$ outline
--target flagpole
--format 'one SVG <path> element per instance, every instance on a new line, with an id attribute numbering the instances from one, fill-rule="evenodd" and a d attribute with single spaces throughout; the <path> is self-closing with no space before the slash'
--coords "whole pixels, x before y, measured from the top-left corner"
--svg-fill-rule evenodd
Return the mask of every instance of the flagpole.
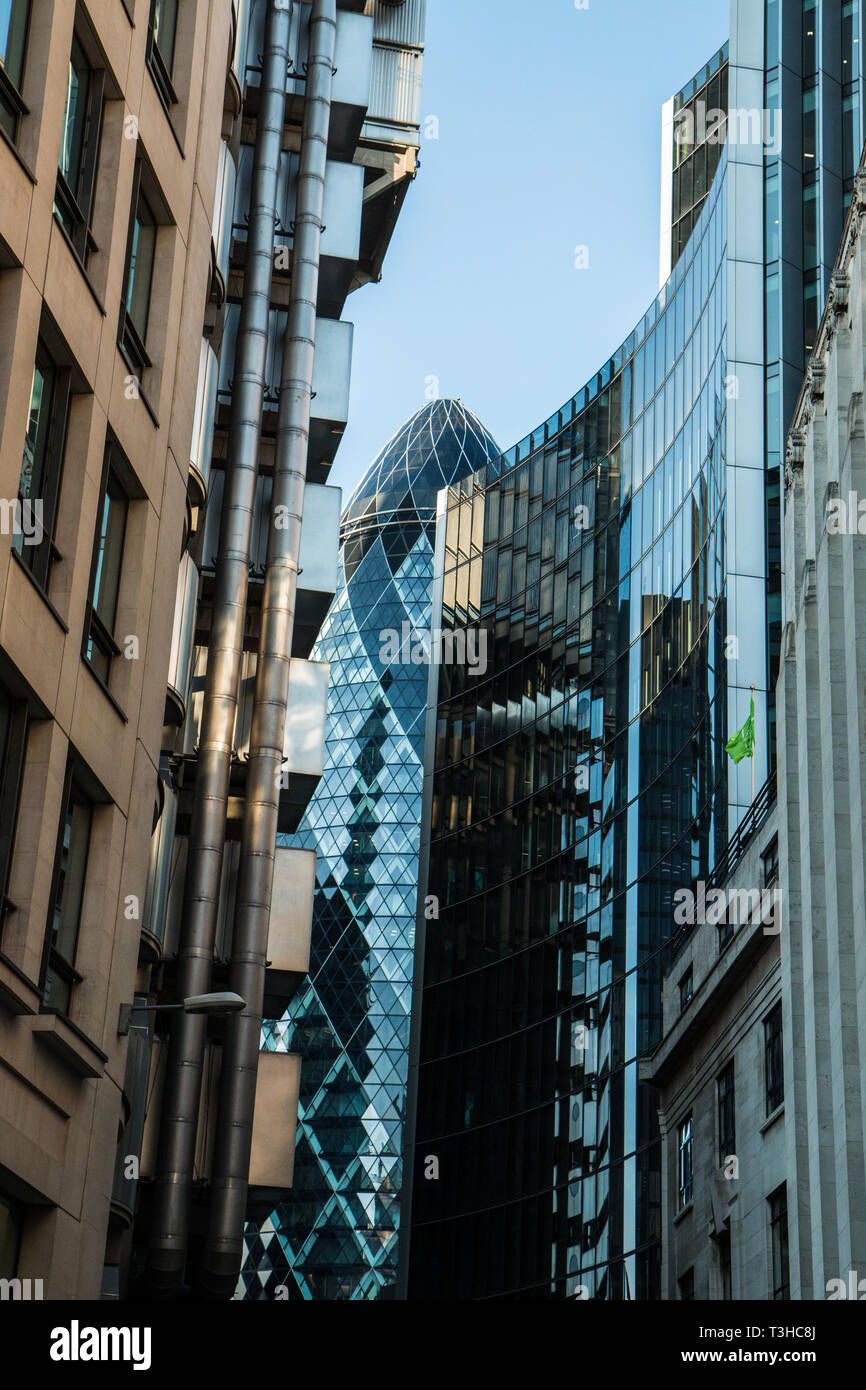
<path id="1" fill-rule="evenodd" d="M 753 742 L 751 764 L 751 780 L 752 784 L 751 789 L 751 802 L 754 806 L 755 796 L 755 763 L 756 741 L 756 720 L 753 729 Z M 755 688 L 754 686 L 751 687 L 752 701 L 754 701 L 754 694 Z"/>

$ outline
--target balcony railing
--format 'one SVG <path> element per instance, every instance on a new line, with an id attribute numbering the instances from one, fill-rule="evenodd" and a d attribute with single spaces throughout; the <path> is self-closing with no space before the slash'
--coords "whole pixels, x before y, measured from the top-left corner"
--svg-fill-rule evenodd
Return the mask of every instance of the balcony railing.
<path id="1" fill-rule="evenodd" d="M 725 851 L 707 881 L 707 891 L 720 886 L 728 880 L 748 847 L 753 837 L 765 820 L 776 801 L 777 793 L 777 778 L 774 770 L 757 794 L 754 800 L 729 841 Z"/>

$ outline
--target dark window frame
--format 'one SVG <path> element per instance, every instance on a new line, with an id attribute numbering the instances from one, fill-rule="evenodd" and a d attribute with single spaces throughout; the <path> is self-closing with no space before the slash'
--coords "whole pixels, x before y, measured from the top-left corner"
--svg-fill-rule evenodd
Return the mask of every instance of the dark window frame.
<path id="1" fill-rule="evenodd" d="M 172 27 L 171 53 L 167 57 L 156 38 L 156 16 L 157 4 L 162 0 L 150 0 L 146 61 L 161 101 L 167 111 L 179 100 L 172 81 L 174 69 L 177 34 L 178 4 L 174 8 L 174 21 Z"/>
<path id="2" fill-rule="evenodd" d="M 736 1096 L 734 1059 L 732 1058 L 718 1075 L 716 1080 L 718 1128 L 719 1163 L 722 1167 L 728 1158 L 736 1154 Z"/>
<path id="3" fill-rule="evenodd" d="M 681 978 L 678 984 L 680 1013 L 684 1012 L 694 997 L 694 990 L 693 967 L 690 965 L 688 969 Z"/>
<path id="4" fill-rule="evenodd" d="M 120 540 L 120 559 L 117 568 L 117 581 L 113 599 L 112 628 L 116 617 L 116 608 L 122 582 L 123 557 L 131 498 L 121 470 L 115 466 L 114 451 L 117 447 L 110 437 L 105 445 L 92 553 L 91 568 L 82 639 L 82 657 L 101 683 L 107 688 L 113 658 L 120 655 L 121 650 L 105 618 L 95 605 L 95 593 L 103 535 L 104 510 L 107 498 L 121 496 L 125 503 Z M 99 669 L 88 649 L 92 642 L 108 663 L 104 671 Z M 113 495 L 110 490 L 113 484 L 116 491 Z"/>
<path id="5" fill-rule="evenodd" d="M 787 1185 L 784 1183 L 767 1198 L 769 1209 L 771 1257 L 771 1301 L 790 1301 L 790 1274 Z"/>
<path id="6" fill-rule="evenodd" d="M 733 1297 L 732 1262 L 732 1245 L 730 1228 L 726 1227 L 720 1234 L 718 1240 L 719 1270 L 722 1290 L 721 1297 L 723 1301 L 732 1301 Z"/>
<path id="7" fill-rule="evenodd" d="M 43 505 L 43 538 L 36 546 L 19 545 L 14 546 L 17 555 L 39 587 L 47 594 L 52 564 L 61 557 L 54 540 L 63 472 L 72 391 L 71 372 L 68 366 L 58 363 L 44 339 L 40 334 L 34 364 L 34 378 L 38 369 L 47 362 L 53 374 L 53 382 L 46 429 L 46 444 L 42 461 L 40 494 Z M 19 505 L 35 499 L 22 497 L 19 481 Z"/>
<path id="8" fill-rule="evenodd" d="M 761 856 L 764 876 L 764 888 L 769 887 L 777 882 L 779 875 L 779 858 L 778 835 L 774 835 Z"/>
<path id="9" fill-rule="evenodd" d="M 779 1002 L 764 1019 L 765 1100 L 766 1114 L 768 1118 L 777 1111 L 784 1102 L 783 1020 L 781 1004 Z"/>
<path id="10" fill-rule="evenodd" d="M 19 86 L 8 73 L 3 63 L 0 61 L 0 127 L 14 146 L 17 142 L 19 121 L 22 117 L 29 114 L 29 109 L 25 103 Z M 18 83 L 22 81 L 26 66 L 30 32 L 30 21 L 32 9 L 31 0 L 16 0 L 20 4 L 27 7 L 23 26 L 21 66 Z M 4 115 L 11 125 L 11 130 L 7 128 L 3 119 Z"/>
<path id="11" fill-rule="evenodd" d="M 6 915 L 13 907 L 8 897 L 8 892 L 29 731 L 29 711 L 26 701 L 16 700 L 0 686 L 0 707 L 7 705 L 8 718 L 5 736 L 0 753 L 0 944 Z"/>
<path id="12" fill-rule="evenodd" d="M 677 1175 L 678 1189 L 678 1211 L 684 1211 L 694 1199 L 694 1116 L 690 1112 L 681 1122 L 678 1127 Z"/>
<path id="13" fill-rule="evenodd" d="M 19 1263 L 25 1216 L 25 1209 L 23 1204 L 12 1197 L 8 1193 L 0 1191 L 0 1206 L 6 1209 L 10 1217 L 10 1225 L 14 1238 L 14 1250 L 12 1256 L 11 1264 L 5 1267 L 0 1259 L 0 1278 L 16 1278 Z M 2 1254 L 2 1245 L 0 1245 L 0 1254 Z"/>
<path id="14" fill-rule="evenodd" d="M 79 780 L 74 756 L 70 756 L 67 761 L 60 811 L 39 985 L 41 998 L 40 1010 L 44 1013 L 54 1013 L 68 1016 L 73 988 L 84 978 L 75 968 L 91 852 L 94 803 L 84 790 Z M 54 946 L 54 918 L 63 901 L 63 892 L 68 881 L 63 879 L 63 855 L 66 825 L 73 807 L 80 805 L 88 807 L 87 842 L 84 851 L 81 879 L 81 893 L 76 914 L 75 930 L 71 961 Z M 59 980 L 65 989 L 65 1007 L 49 1004 L 46 999 L 51 978 Z"/>
<path id="15" fill-rule="evenodd" d="M 55 202 L 57 215 L 79 258 L 85 265 L 89 254 L 99 249 L 92 234 L 92 223 L 105 103 L 105 70 L 93 63 L 77 31 L 73 37 L 87 64 L 89 76 L 80 165 L 76 189 L 69 184 L 62 170 L 58 167 L 55 194 Z"/>
<path id="16" fill-rule="evenodd" d="M 148 318 L 152 296 L 154 267 L 156 258 L 159 226 L 159 220 L 142 188 L 143 160 L 139 155 L 135 165 L 127 243 L 119 326 L 118 341 L 122 351 L 140 381 L 145 371 L 154 365 L 145 344 L 127 306 L 131 281 L 134 275 L 133 254 L 135 230 L 140 200 L 143 199 L 154 221 L 156 230 L 154 241 L 154 261 L 151 267 L 148 295 Z"/>

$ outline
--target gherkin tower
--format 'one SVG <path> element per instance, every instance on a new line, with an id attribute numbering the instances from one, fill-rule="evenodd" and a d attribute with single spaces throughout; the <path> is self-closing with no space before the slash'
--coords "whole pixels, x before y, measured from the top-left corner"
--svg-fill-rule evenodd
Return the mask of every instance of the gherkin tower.
<path id="1" fill-rule="evenodd" d="M 436 494 L 499 456 L 500 450 L 486 429 L 459 401 L 439 399 L 417 412 L 380 453 L 352 496 L 343 518 L 337 593 L 312 658 L 331 663 L 325 771 L 298 834 L 284 842 L 318 852 L 309 978 L 282 1020 L 265 1025 L 264 1047 L 298 1053 L 303 1059 L 293 1194 L 261 1225 L 249 1225 L 240 1292 L 247 1298 L 273 1298 L 279 1285 L 294 1299 L 373 1299 L 396 1277 L 401 1185 L 401 1146 L 407 1075 L 428 668 L 382 660 L 383 633 L 430 629 Z"/>

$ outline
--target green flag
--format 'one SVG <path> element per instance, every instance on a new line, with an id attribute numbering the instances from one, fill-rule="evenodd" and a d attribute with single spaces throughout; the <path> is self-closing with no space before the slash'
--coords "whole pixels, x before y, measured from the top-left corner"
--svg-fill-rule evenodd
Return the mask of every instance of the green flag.
<path id="1" fill-rule="evenodd" d="M 736 733 L 729 739 L 725 750 L 735 764 L 739 764 L 744 758 L 753 756 L 755 736 L 755 711 L 754 698 L 752 698 L 750 714 L 741 730 Z"/>

